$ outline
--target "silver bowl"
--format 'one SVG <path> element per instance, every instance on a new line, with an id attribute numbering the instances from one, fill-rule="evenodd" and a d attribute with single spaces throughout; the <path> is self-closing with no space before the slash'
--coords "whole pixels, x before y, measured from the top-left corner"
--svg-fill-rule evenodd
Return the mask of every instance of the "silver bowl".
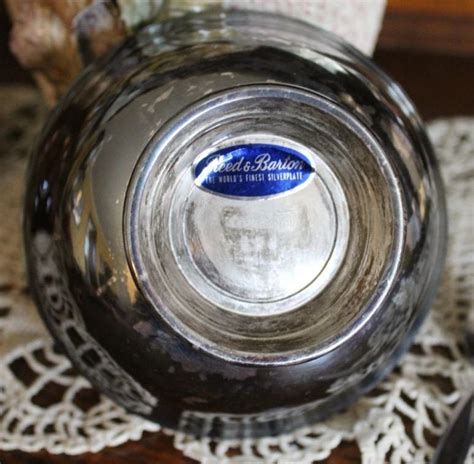
<path id="1" fill-rule="evenodd" d="M 385 376 L 409 344 L 433 299 L 443 266 L 446 237 L 446 217 L 442 186 L 433 153 L 416 110 L 401 89 L 367 58 L 334 35 L 289 18 L 257 13 L 212 11 L 145 27 L 104 59 L 89 66 L 53 112 L 31 160 L 25 210 L 25 241 L 31 286 L 46 324 L 76 366 L 94 385 L 130 411 L 188 433 L 223 437 L 257 436 L 284 432 L 321 419 L 347 405 Z"/>

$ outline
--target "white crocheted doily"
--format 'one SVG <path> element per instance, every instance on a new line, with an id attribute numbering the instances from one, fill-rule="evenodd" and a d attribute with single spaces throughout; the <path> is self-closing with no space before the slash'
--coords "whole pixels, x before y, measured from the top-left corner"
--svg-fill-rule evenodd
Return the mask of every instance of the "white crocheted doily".
<path id="1" fill-rule="evenodd" d="M 175 446 L 188 456 L 206 463 L 301 464 L 326 459 L 342 441 L 355 441 L 360 448 L 363 464 L 378 464 L 385 462 L 410 464 L 427 462 L 433 452 L 433 448 L 458 400 L 474 384 L 474 371 L 463 354 L 463 326 L 468 311 L 473 311 L 474 247 L 473 239 L 474 165 L 474 119 L 457 118 L 437 121 L 429 124 L 429 132 L 438 154 L 447 192 L 450 227 L 447 266 L 436 303 L 410 351 L 391 375 L 373 391 L 345 412 L 326 421 L 284 436 L 255 440 L 214 442 L 194 439 L 178 434 L 174 436 Z M 100 394 L 93 407 L 85 408 L 81 397 L 94 394 L 89 383 L 75 372 L 66 358 L 54 351 L 52 340 L 35 311 L 25 283 L 20 225 L 23 181 L 26 152 L 44 118 L 44 112 L 34 91 L 20 87 L 0 88 L 0 412 L 0 449 L 34 451 L 44 448 L 53 453 L 77 454 L 140 439 L 144 431 L 159 431 L 160 426 L 129 414 Z M 474 463 L 474 446 L 466 462 Z"/>

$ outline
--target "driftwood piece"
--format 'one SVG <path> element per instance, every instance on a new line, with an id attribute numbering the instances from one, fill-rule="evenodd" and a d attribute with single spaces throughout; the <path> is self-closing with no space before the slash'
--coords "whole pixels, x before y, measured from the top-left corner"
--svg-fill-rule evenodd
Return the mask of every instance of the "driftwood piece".
<path id="1" fill-rule="evenodd" d="M 6 0 L 6 5 L 12 20 L 12 28 L 10 36 L 10 48 L 22 66 L 31 71 L 48 104 L 54 104 L 65 91 L 86 63 L 104 53 L 130 33 L 141 23 L 149 21 L 158 14 L 163 5 L 163 0 Z"/>

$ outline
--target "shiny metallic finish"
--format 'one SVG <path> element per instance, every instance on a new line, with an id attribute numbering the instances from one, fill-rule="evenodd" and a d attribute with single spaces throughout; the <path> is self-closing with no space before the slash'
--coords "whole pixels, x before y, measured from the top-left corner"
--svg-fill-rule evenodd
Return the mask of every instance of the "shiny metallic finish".
<path id="1" fill-rule="evenodd" d="M 466 325 L 464 337 L 467 356 L 473 366 L 474 364 L 474 310 L 470 310 L 467 315 Z"/>
<path id="2" fill-rule="evenodd" d="M 31 165 L 25 211 L 25 235 L 31 284 L 44 318 L 75 364 L 93 383 L 130 410 L 193 434 L 230 437 L 279 433 L 325 417 L 356 398 L 386 374 L 409 343 L 432 300 L 442 268 L 446 236 L 444 199 L 434 157 L 416 112 L 399 87 L 359 53 L 330 34 L 286 18 L 245 12 L 211 12 L 147 27 L 102 62 L 89 67 L 50 118 Z M 257 155 L 275 161 L 249 171 Z"/>
<path id="3" fill-rule="evenodd" d="M 453 412 L 446 429 L 441 436 L 432 460 L 432 464 L 463 464 L 469 451 L 470 446 L 474 443 L 474 387 L 472 384 L 470 389 L 460 400 Z M 474 365 L 474 312 L 472 309 L 468 312 L 464 327 L 465 345 L 465 354 L 469 361 Z"/>
<path id="4" fill-rule="evenodd" d="M 465 463 L 466 457 L 469 451 L 471 444 L 474 443 L 474 392 L 472 392 L 462 399 L 456 408 L 447 429 L 441 438 L 431 464 L 461 464 Z"/>
<path id="5" fill-rule="evenodd" d="M 312 93 L 276 84 L 246 86 L 220 92 L 191 106 L 157 132 L 140 160 L 130 185 L 124 235 L 138 286 L 166 320 L 191 342 L 225 359 L 261 364 L 298 362 L 332 348 L 361 327 L 363 311 L 367 319 L 384 298 L 399 264 L 403 238 L 401 197 L 394 174 L 379 145 L 356 119 Z M 303 187 L 281 196 L 246 199 L 224 197 L 197 189 L 191 172 L 194 164 L 205 152 L 249 142 L 274 143 L 304 152 L 314 165 L 315 177 Z M 372 263 L 365 273 L 357 273 L 352 255 Z M 353 300 L 361 297 L 360 282 L 363 277 L 366 286 L 363 304 L 352 305 Z M 323 130 L 330 124 L 333 132 L 328 139 Z M 276 130 L 272 125 L 276 117 L 280 122 Z M 302 111 L 302 117 L 294 119 L 296 111 Z M 363 236 L 370 222 L 370 234 Z M 333 285 L 337 273 L 338 285 Z"/>

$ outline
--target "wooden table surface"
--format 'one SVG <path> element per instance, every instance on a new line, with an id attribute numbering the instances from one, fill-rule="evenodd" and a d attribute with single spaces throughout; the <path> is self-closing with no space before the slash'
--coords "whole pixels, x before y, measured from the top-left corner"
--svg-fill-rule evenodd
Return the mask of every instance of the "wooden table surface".
<path id="1" fill-rule="evenodd" d="M 460 115 L 474 115 L 474 56 L 465 53 L 461 56 L 453 54 L 444 54 L 434 51 L 416 51 L 404 49 L 389 49 L 385 44 L 382 49 L 378 49 L 375 54 L 375 61 L 380 65 L 405 88 L 426 120 L 441 117 Z M 172 438 L 160 433 L 147 433 L 140 441 L 132 442 L 94 454 L 90 453 L 77 456 L 51 455 L 45 452 L 29 453 L 15 451 L 7 452 L 0 451 L 0 463 L 5 464 L 145 464 L 151 463 L 178 464 L 196 462 L 186 457 L 172 447 Z M 7 52 L 5 39 L 0 44 L 0 83 L 11 82 L 29 82 L 28 76 L 21 71 Z M 359 450 L 355 444 L 343 442 L 323 464 L 355 464 L 360 462 Z M 7 27 L 5 16 L 0 13 L 0 32 Z M 390 40 L 386 40 L 381 42 L 390 45 Z"/>

